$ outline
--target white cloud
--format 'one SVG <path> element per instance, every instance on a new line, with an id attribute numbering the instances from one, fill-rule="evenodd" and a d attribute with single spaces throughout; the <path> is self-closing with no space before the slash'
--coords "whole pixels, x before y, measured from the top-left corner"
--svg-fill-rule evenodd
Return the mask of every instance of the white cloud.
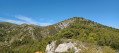
<path id="1" fill-rule="evenodd" d="M 38 23 L 34 21 L 30 18 L 23 16 L 14 16 L 17 18 L 21 20 L 24 20 L 26 23 L 31 24 L 36 24 Z"/>
<path id="2" fill-rule="evenodd" d="M 25 22 L 13 20 L 6 20 L 4 21 L 9 22 L 17 24 L 21 24 L 25 23 Z"/>
<path id="3" fill-rule="evenodd" d="M 0 18 L 1 21 L 13 23 L 18 24 L 26 23 L 25 22 L 13 20 L 10 19 L 6 19 Z"/>
<path id="4" fill-rule="evenodd" d="M 21 20 L 23 20 L 27 23 L 30 24 L 34 24 L 42 26 L 47 26 L 52 24 L 50 23 L 39 23 L 34 21 L 30 18 L 22 16 L 14 16 L 17 18 Z"/>
<path id="5" fill-rule="evenodd" d="M 5 21 L 1 18 L 0 16 L 0 20 L 3 21 Z"/>
<path id="6" fill-rule="evenodd" d="M 40 23 L 39 22 L 40 26 L 44 26 L 53 25 L 50 23 Z"/>
<path id="7" fill-rule="evenodd" d="M 0 20 L 6 22 L 15 23 L 16 24 L 20 24 L 18 25 L 25 23 L 29 24 L 33 24 L 43 26 L 53 25 L 50 23 L 43 23 L 34 21 L 30 18 L 22 16 L 14 16 L 18 19 L 20 20 L 16 20 L 6 19 L 0 17 Z"/>

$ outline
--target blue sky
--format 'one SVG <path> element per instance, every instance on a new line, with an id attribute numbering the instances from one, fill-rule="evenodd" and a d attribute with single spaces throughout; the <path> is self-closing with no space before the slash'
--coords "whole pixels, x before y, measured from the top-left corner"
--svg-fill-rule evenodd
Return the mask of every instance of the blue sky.
<path id="1" fill-rule="evenodd" d="M 110 26 L 115 28 L 119 28 L 119 1 L 117 0 L 0 0 L 0 22 L 9 22 L 17 24 L 27 23 L 28 24 L 34 24 L 38 25 L 45 26 L 57 23 L 70 18 L 75 17 L 85 17 L 83 18 L 88 19 L 99 23 L 105 25 Z"/>

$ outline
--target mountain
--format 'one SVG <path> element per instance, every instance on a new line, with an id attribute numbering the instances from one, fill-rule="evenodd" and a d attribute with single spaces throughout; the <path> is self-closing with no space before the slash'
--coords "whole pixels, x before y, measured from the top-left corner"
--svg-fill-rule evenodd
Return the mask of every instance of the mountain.
<path id="1" fill-rule="evenodd" d="M 55 40 L 66 39 L 74 39 L 79 40 L 83 42 L 91 43 L 102 46 L 109 46 L 114 49 L 119 49 L 119 41 L 116 40 L 119 40 L 119 29 L 116 29 L 111 27 L 105 26 L 101 24 L 94 22 L 90 20 L 85 19 L 81 17 L 74 17 L 72 18 L 71 18 L 67 20 L 61 21 L 63 22 L 56 23 L 56 24 L 44 27 L 35 25 L 32 24 L 32 25 L 25 24 L 25 23 L 21 25 L 14 24 L 6 22 L 0 22 L 0 53 L 8 53 L 6 52 L 11 53 L 9 52 L 14 53 L 33 53 L 37 51 L 40 51 L 45 52 L 46 46 L 48 44 Z"/>

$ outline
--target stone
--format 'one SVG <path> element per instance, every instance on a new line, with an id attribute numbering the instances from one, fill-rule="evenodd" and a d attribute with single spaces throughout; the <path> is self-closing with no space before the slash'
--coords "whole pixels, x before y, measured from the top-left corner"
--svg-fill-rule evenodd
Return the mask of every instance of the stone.
<path id="1" fill-rule="evenodd" d="M 61 44 L 56 48 L 55 52 L 66 52 L 70 49 L 74 49 L 74 47 L 75 47 L 73 43 L 69 42 L 71 43 L 65 43 Z"/>
<path id="2" fill-rule="evenodd" d="M 54 42 L 51 42 L 51 44 L 48 44 L 46 48 L 46 52 L 49 53 L 54 53 L 55 51 L 55 47 L 56 41 L 52 41 Z"/>

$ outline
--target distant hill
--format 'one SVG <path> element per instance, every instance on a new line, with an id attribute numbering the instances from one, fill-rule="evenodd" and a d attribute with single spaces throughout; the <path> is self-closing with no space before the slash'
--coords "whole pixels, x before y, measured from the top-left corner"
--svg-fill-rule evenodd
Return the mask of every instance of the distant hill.
<path id="1" fill-rule="evenodd" d="M 84 42 L 92 43 L 97 45 L 104 46 L 109 46 L 114 49 L 119 49 L 119 29 L 116 29 L 111 27 L 105 26 L 101 24 L 94 22 L 90 20 L 85 19 L 81 17 L 74 17 L 72 18 L 71 18 L 67 20 L 57 23 L 53 25 L 51 25 L 44 27 L 35 25 L 31 25 L 25 24 L 19 25 L 11 23 L 5 22 L 0 22 L 0 53 L 8 53 L 6 52 L 11 53 L 9 52 L 14 53 L 33 53 L 37 51 L 45 51 L 46 45 L 53 41 L 53 40 L 68 39 L 76 39 L 81 41 Z"/>

